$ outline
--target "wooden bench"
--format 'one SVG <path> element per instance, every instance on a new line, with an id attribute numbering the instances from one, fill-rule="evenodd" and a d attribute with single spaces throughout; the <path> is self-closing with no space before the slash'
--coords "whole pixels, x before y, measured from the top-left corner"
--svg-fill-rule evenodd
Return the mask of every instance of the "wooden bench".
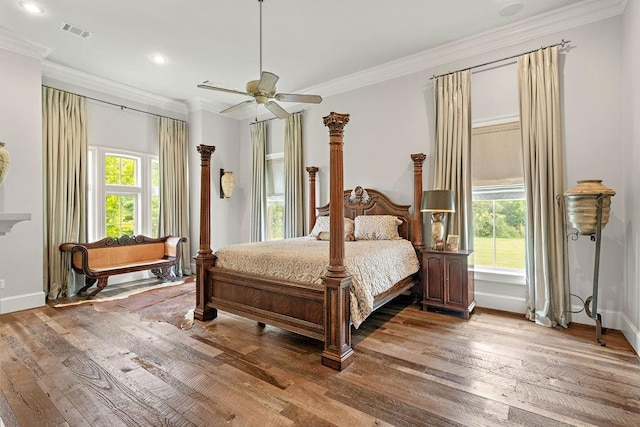
<path id="1" fill-rule="evenodd" d="M 107 238 L 91 243 L 64 243 L 59 246 L 60 251 L 71 253 L 71 261 L 73 270 L 80 274 L 85 275 L 85 286 L 78 291 L 78 295 L 93 297 L 105 287 L 109 276 L 139 271 L 149 270 L 159 278 L 169 281 L 176 280 L 173 268 L 179 261 L 181 257 L 181 243 L 188 240 L 184 237 L 175 237 L 169 236 L 158 238 L 153 238 L 140 235 L 132 237 L 124 236 L 117 238 Z M 97 282 L 97 287 L 93 292 L 86 294 L 87 290 Z"/>

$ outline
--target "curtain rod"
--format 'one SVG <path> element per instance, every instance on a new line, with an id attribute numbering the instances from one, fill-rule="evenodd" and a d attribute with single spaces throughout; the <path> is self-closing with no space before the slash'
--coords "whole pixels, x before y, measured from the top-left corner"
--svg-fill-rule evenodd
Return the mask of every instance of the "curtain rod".
<path id="1" fill-rule="evenodd" d="M 259 120 L 255 120 L 251 122 L 250 123 L 250 124 L 257 123 L 272 121 L 273 120 L 278 119 L 278 117 L 274 117 L 272 118 L 266 119 L 258 121 Z M 300 110 L 295 112 L 289 113 L 292 114 L 303 113 L 307 111 L 305 110 Z"/>
<path id="2" fill-rule="evenodd" d="M 566 41 L 563 39 L 558 43 L 536 49 L 532 50 L 519 54 L 495 60 L 465 68 L 437 75 L 433 75 L 430 79 L 431 80 L 444 76 L 458 72 L 463 71 L 469 70 L 493 64 L 499 62 L 505 61 L 511 59 L 517 58 L 517 57 L 535 52 L 539 50 L 551 47 L 558 46 L 564 48 L 566 44 L 570 43 L 570 40 Z"/>
<path id="3" fill-rule="evenodd" d="M 53 89 L 79 96 L 83 97 L 87 99 L 99 102 L 118 107 L 122 110 L 126 109 L 146 114 L 154 116 L 161 118 L 167 118 L 186 123 L 186 120 L 177 119 L 167 116 L 165 116 L 150 112 L 141 110 L 123 105 L 114 103 L 107 101 L 87 96 L 61 89 L 45 85 L 41 85 L 44 87 Z"/>

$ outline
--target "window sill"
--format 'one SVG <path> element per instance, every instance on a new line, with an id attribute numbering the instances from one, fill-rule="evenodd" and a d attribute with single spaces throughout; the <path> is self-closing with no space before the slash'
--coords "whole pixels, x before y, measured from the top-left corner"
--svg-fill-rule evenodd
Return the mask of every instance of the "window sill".
<path id="1" fill-rule="evenodd" d="M 475 266 L 477 267 L 471 269 L 474 273 L 475 280 L 503 283 L 523 286 L 526 284 L 524 271 L 512 270 L 514 271 L 506 270 L 501 270 L 484 268 Z"/>

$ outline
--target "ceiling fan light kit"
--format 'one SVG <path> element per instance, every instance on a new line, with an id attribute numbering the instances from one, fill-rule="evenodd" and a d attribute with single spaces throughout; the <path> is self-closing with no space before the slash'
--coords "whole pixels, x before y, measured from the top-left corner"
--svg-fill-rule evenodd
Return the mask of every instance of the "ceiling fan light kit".
<path id="1" fill-rule="evenodd" d="M 262 6 L 263 0 L 258 0 L 260 8 L 260 79 L 249 81 L 246 85 L 246 92 L 215 86 L 206 81 L 198 85 L 199 88 L 247 96 L 254 98 L 239 103 L 221 111 L 221 114 L 229 113 L 253 104 L 263 105 L 278 118 L 283 119 L 288 117 L 289 113 L 275 101 L 319 104 L 323 99 L 318 95 L 279 93 L 276 92 L 276 84 L 279 78 L 276 74 L 262 70 Z"/>

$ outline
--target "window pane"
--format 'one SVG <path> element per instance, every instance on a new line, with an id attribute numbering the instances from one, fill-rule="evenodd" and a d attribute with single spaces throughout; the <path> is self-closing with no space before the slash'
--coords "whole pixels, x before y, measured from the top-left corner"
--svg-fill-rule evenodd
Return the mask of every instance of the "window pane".
<path id="1" fill-rule="evenodd" d="M 507 268 L 525 269 L 525 200 L 499 200 L 500 192 L 496 192 L 493 200 L 477 200 L 473 202 L 474 230 L 474 245 L 475 261 L 477 265 Z M 490 196 L 485 192 L 481 198 L 486 198 Z"/>
<path id="2" fill-rule="evenodd" d="M 136 186 L 136 162 L 134 159 L 126 158 L 121 158 L 121 185 L 127 185 Z"/>
<path id="3" fill-rule="evenodd" d="M 496 243 L 495 248 L 496 257 L 495 262 L 497 266 L 509 268 L 514 268 L 525 269 L 525 200 L 500 200 L 495 202 Z"/>
<path id="4" fill-rule="evenodd" d="M 279 203 L 278 204 L 274 203 L 268 203 L 267 208 L 267 234 L 268 240 L 279 240 L 284 238 L 284 205 Z"/>
<path id="5" fill-rule="evenodd" d="M 120 184 L 120 158 L 112 156 L 105 156 L 105 184 Z"/>
<path id="6" fill-rule="evenodd" d="M 521 269 L 525 269 L 525 237 L 518 238 L 512 237 L 510 238 L 496 238 L 495 249 L 496 259 L 495 266 L 507 268 Z"/>
<path id="7" fill-rule="evenodd" d="M 136 186 L 136 172 L 137 160 L 132 158 L 113 156 L 105 156 L 105 184 Z"/>
<path id="8" fill-rule="evenodd" d="M 106 236 L 116 238 L 125 235 L 133 236 L 135 231 L 135 216 L 136 211 L 135 196 L 131 195 L 116 195 L 112 194 L 106 196 L 105 201 Z"/>
<path id="9" fill-rule="evenodd" d="M 155 188 L 159 189 L 160 180 L 159 165 L 159 161 L 155 160 L 154 159 L 151 163 L 151 182 L 152 188 L 157 189 Z"/>
<path id="10" fill-rule="evenodd" d="M 495 249 L 493 235 L 493 201 L 474 201 L 472 205 L 473 211 L 474 245 L 475 262 L 477 265 L 490 266 L 494 266 L 494 261 L 493 257 Z"/>

